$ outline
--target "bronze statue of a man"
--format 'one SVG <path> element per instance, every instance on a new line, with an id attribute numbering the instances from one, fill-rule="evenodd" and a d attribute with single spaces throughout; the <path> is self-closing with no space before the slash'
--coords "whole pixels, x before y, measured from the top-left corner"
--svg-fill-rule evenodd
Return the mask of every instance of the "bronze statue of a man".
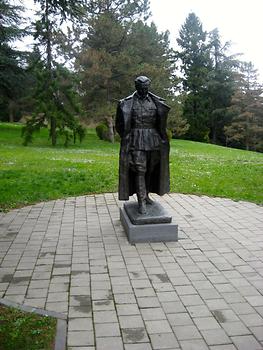
<path id="1" fill-rule="evenodd" d="M 169 142 L 166 131 L 166 123 L 168 114 L 170 107 L 165 104 L 163 99 L 148 91 L 151 81 L 145 76 L 140 76 L 135 79 L 135 85 L 136 91 L 131 95 L 119 101 L 117 109 L 116 122 L 116 129 L 121 138 L 121 143 L 119 165 L 119 200 L 128 200 L 130 195 L 136 193 L 138 201 L 138 210 L 141 215 L 147 213 L 147 205 L 151 205 L 152 201 L 149 197 L 149 192 L 155 193 L 162 195 L 169 192 Z"/>

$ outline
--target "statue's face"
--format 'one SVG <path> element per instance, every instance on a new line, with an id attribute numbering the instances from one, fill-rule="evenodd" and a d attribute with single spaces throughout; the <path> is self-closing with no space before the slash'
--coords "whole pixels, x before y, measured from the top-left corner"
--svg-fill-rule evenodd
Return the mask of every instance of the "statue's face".
<path id="1" fill-rule="evenodd" d="M 136 85 L 135 86 L 138 93 L 142 98 L 146 97 L 148 93 L 149 87 L 149 83 L 136 83 Z"/>

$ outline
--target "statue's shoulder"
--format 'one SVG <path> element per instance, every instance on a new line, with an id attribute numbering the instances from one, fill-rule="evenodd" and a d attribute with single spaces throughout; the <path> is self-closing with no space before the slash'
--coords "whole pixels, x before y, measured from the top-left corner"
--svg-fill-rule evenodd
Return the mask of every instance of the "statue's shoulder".
<path id="1" fill-rule="evenodd" d="M 124 98 L 119 100 L 118 104 L 121 106 L 125 104 L 127 102 L 133 99 L 134 95 L 134 93 L 126 97 L 124 97 Z"/>
<path id="2" fill-rule="evenodd" d="M 160 102 L 165 102 L 165 99 L 159 96 L 154 94 L 151 92 L 149 92 L 149 95 L 154 99 L 159 101 Z"/>
<path id="3" fill-rule="evenodd" d="M 166 100 L 165 99 L 150 92 L 149 93 L 149 94 L 154 101 L 156 103 L 161 106 L 166 107 L 164 108 L 170 109 L 170 108 L 165 102 Z"/>
<path id="4" fill-rule="evenodd" d="M 126 100 L 131 100 L 133 98 L 134 94 L 132 94 L 128 96 L 123 99 L 123 100 L 128 101 Z"/>

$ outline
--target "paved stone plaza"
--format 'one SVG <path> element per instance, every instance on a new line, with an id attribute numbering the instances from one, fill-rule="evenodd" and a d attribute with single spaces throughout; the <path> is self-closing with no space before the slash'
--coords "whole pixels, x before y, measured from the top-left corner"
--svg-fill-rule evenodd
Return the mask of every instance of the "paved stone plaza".
<path id="1" fill-rule="evenodd" d="M 68 315 L 68 350 L 148 350 L 152 349 L 213 350 L 263 350 L 263 208 L 252 203 L 189 195 L 170 194 L 158 199 L 173 216 L 173 221 L 179 225 L 179 242 L 129 245 L 119 220 L 119 204 L 116 193 L 72 198 L 47 202 L 0 214 L 0 297 L 19 303 L 64 313 Z"/>

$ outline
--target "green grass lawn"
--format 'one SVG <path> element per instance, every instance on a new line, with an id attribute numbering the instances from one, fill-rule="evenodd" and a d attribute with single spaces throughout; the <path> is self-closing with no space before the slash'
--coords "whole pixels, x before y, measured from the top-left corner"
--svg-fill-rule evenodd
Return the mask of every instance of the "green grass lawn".
<path id="1" fill-rule="evenodd" d="M 0 304 L 0 350 L 53 350 L 55 341 L 56 329 L 56 319 L 50 317 L 37 315 L 38 314 L 24 312 L 14 308 L 2 306 Z"/>
<path id="2" fill-rule="evenodd" d="M 33 144 L 27 147 L 22 146 L 21 131 L 21 125 L 0 123 L 0 209 L 5 210 L 42 201 L 71 196 L 95 193 L 112 192 L 117 191 L 118 177 L 118 161 L 119 143 L 112 144 L 98 139 L 94 130 L 90 129 L 83 143 L 64 148 L 61 143 L 56 148 L 52 148 L 47 137 L 47 130 L 42 130 L 35 138 Z M 176 192 L 226 197 L 238 200 L 246 200 L 258 203 L 263 203 L 263 154 L 221 147 L 213 145 L 181 140 L 172 140 L 170 156 L 171 182 L 171 192 Z"/>

